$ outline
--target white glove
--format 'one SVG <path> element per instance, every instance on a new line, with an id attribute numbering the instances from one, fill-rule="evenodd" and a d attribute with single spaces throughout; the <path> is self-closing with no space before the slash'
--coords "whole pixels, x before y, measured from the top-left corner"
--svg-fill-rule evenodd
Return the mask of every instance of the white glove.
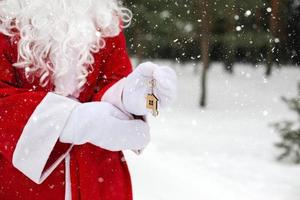
<path id="1" fill-rule="evenodd" d="M 177 77 L 175 71 L 169 67 L 163 66 L 161 67 L 155 64 L 150 62 L 146 62 L 139 65 L 127 78 L 124 84 L 123 95 L 123 103 L 125 110 L 132 114 L 139 115 L 145 115 L 149 112 L 146 108 L 146 98 L 147 94 L 151 93 L 150 81 L 153 79 L 155 82 L 153 93 L 159 100 L 158 105 L 163 108 L 167 106 L 175 99 L 177 92 Z"/>
<path id="2" fill-rule="evenodd" d="M 149 127 L 143 120 L 129 120 L 129 117 L 123 113 L 116 107 L 106 102 L 92 102 L 78 105 L 73 111 L 60 137 L 60 141 L 64 143 L 69 143 L 77 145 L 86 143 L 90 143 L 102 148 L 112 151 L 117 151 L 129 149 L 132 150 L 139 150 L 144 148 L 150 142 Z"/>

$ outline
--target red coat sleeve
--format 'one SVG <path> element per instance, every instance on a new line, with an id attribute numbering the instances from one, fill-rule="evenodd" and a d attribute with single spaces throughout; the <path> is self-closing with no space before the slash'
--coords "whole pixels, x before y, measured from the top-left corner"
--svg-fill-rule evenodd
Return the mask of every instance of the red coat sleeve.
<path id="1" fill-rule="evenodd" d="M 1 58 L 0 63 L 0 159 L 5 159 L 10 162 L 25 175 L 37 183 L 41 183 L 45 177 L 41 177 L 46 170 L 48 175 L 50 174 L 47 168 L 52 166 L 54 162 L 66 152 L 70 145 L 62 144 L 57 142 L 58 136 L 54 134 L 50 136 L 44 135 L 41 128 L 41 135 L 34 135 L 38 132 L 33 128 L 38 126 L 38 121 L 35 124 L 35 120 L 44 120 L 53 117 L 59 113 L 51 112 L 52 115 L 46 116 L 41 110 L 45 105 L 49 99 L 49 96 L 56 96 L 53 94 L 49 95 L 46 91 L 33 91 L 18 87 L 15 69 L 9 59 L 8 53 L 11 52 L 11 46 L 8 37 L 0 34 L 0 54 Z M 42 117 L 34 119 L 32 115 L 38 111 L 36 118 L 38 114 Z M 52 128 L 52 132 L 55 132 L 57 127 Z M 37 141 L 29 141 L 29 139 L 34 139 L 37 138 Z M 67 118 L 67 116 L 60 116 L 63 118 Z M 58 100 L 63 98 L 57 97 Z M 46 146 L 43 150 L 43 145 Z M 58 104 L 60 101 L 56 101 Z"/>
<path id="2" fill-rule="evenodd" d="M 100 90 L 93 98 L 94 101 L 99 101 L 107 90 L 113 85 L 121 79 L 127 76 L 132 72 L 132 66 L 127 52 L 126 45 L 126 41 L 125 36 L 123 31 L 118 36 L 111 38 L 107 38 L 106 43 L 105 50 L 100 52 L 95 56 L 100 56 L 104 58 L 103 63 L 100 74 L 99 86 Z"/>
<path id="3" fill-rule="evenodd" d="M 14 74 L 15 72 L 10 63 L 7 57 L 7 51 L 5 51 L 9 49 L 9 44 L 6 37 L 0 34 L 0 53 L 1 57 L 0 64 L 0 142 L 0 153 L 8 160 L 12 160 L 13 151 L 25 125 L 34 110 L 41 101 L 45 96 L 47 92 L 30 92 L 25 89 L 19 88 L 16 87 L 17 83 Z"/>

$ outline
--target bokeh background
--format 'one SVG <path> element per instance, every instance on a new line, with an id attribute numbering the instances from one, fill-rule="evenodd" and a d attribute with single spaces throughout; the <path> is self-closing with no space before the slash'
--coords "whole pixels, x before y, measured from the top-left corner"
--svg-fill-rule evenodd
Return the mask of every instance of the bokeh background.
<path id="1" fill-rule="evenodd" d="M 132 25 L 127 31 L 129 48 L 131 53 L 140 59 L 147 58 L 164 58 L 185 61 L 195 60 L 200 62 L 208 52 L 211 61 L 222 61 L 225 68 L 231 73 L 233 63 L 238 61 L 249 62 L 253 64 L 262 63 L 266 63 L 269 67 L 274 63 L 278 65 L 289 63 L 300 64 L 300 47 L 299 6 L 300 2 L 297 0 L 178 0 L 150 0 L 137 2 L 129 0 L 125 0 L 126 5 L 131 9 L 134 14 Z M 204 42 L 209 44 L 207 48 L 202 46 Z M 266 71 L 268 75 L 272 71 Z"/>
<path id="2" fill-rule="evenodd" d="M 125 29 L 128 49 L 134 67 L 145 60 L 172 67 L 178 74 L 178 98 L 169 108 L 162 110 L 157 118 L 149 116 L 149 122 L 152 128 L 152 142 L 142 155 L 137 156 L 130 152 L 126 153 L 133 180 L 134 197 L 138 200 L 180 200 L 184 199 L 195 200 L 236 200 L 300 200 L 300 194 L 300 103 L 300 87 L 298 83 L 300 79 L 300 0 L 146 0 L 142 1 L 124 0 L 124 5 L 134 13 L 131 26 Z"/>

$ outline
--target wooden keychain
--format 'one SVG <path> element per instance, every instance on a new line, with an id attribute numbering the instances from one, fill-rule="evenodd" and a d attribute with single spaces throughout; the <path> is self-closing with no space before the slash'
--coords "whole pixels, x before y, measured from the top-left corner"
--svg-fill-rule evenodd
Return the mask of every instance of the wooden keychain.
<path id="1" fill-rule="evenodd" d="M 159 113 L 158 110 L 158 102 L 159 100 L 154 94 L 155 80 L 153 79 L 150 81 L 151 93 L 146 96 L 146 108 L 152 110 L 152 115 L 155 117 L 157 117 Z"/>

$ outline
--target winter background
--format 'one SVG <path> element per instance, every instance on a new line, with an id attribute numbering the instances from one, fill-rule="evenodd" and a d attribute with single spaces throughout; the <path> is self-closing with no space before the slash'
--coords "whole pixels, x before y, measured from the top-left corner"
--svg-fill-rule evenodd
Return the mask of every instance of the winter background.
<path id="1" fill-rule="evenodd" d="M 285 120 L 300 122 L 297 113 L 290 110 L 281 97 L 294 98 L 299 103 L 297 85 L 300 80 L 300 0 L 183 0 L 179 1 L 169 0 L 150 0 L 138 2 L 125 0 L 125 5 L 134 12 L 132 24 L 126 31 L 128 50 L 133 58 L 132 62 L 135 67 L 141 62 L 150 60 L 162 65 L 169 65 L 177 72 L 179 84 L 177 100 L 169 108 L 162 110 L 157 119 L 149 115 L 152 137 L 151 143 L 139 157 L 131 152 L 125 152 L 132 178 L 135 200 L 202 200 L 300 200 L 300 166 L 290 159 L 277 160 L 283 151 L 274 144 L 284 140 L 272 124 Z M 293 131 L 294 137 L 293 151 L 300 152 L 299 130 Z"/>

